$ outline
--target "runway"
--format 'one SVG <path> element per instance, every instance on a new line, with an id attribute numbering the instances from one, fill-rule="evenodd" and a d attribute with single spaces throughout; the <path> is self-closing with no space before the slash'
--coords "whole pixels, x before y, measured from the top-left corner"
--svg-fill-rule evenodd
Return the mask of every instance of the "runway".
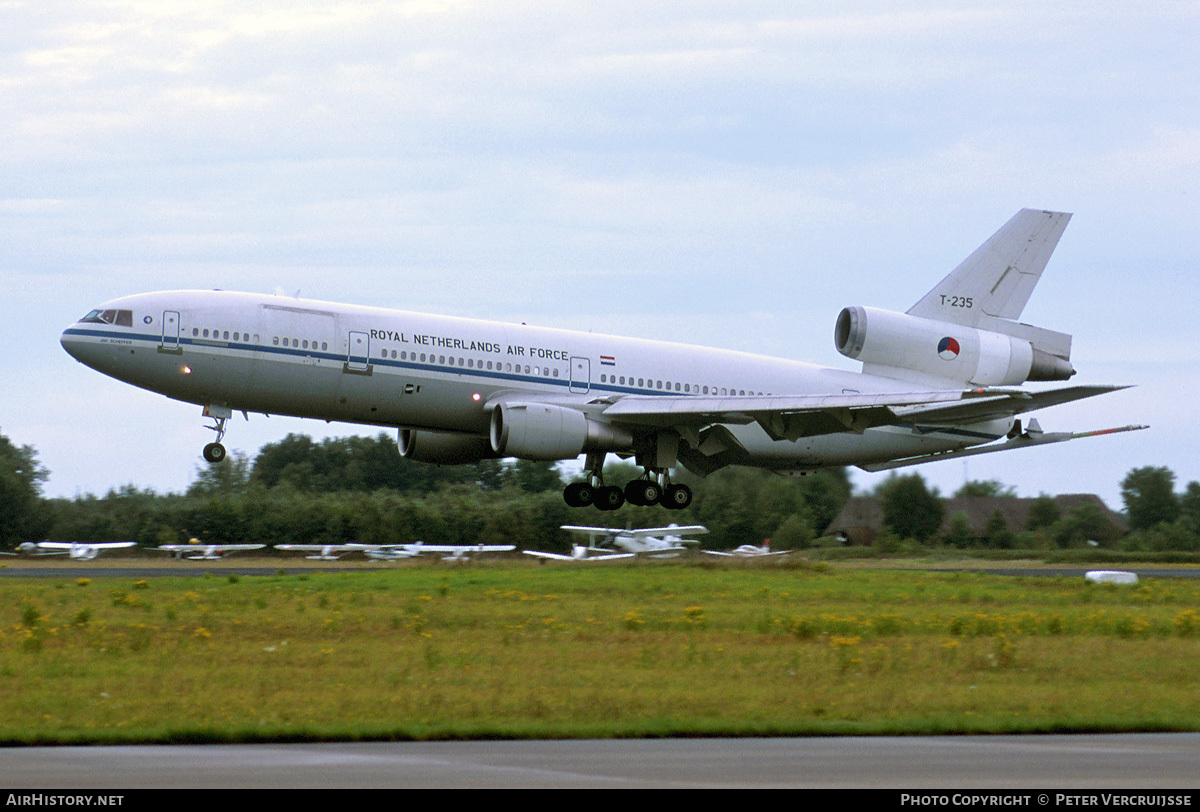
<path id="1" fill-rule="evenodd" d="M 808 788 L 1048 790 L 1136 789 L 1140 790 L 1193 789 L 1200 787 L 1200 734 L 1118 734 L 1095 735 L 534 741 L 11 748 L 0 753 L 0 784 L 10 789 L 291 788 Z"/>

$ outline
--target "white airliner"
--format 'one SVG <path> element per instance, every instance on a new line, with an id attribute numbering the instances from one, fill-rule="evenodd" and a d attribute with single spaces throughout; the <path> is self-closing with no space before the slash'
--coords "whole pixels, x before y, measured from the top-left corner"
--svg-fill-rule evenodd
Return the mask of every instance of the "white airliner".
<path id="1" fill-rule="evenodd" d="M 1024 429 L 1019 414 L 1124 388 L 1111 385 L 1081 385 L 1029 391 L 1014 387 L 1029 381 L 1064 381 L 1076 373 L 1070 361 L 1071 336 L 1017 321 L 1071 215 L 1023 209 L 904 314 L 868 307 L 847 307 L 837 316 L 833 336 L 838 351 L 864 365 L 854 372 L 732 351 L 588 333 L 227 291 L 177 291 L 134 295 L 104 303 L 64 331 L 60 342 L 75 359 L 118 379 L 201 407 L 217 437 L 203 451 L 208 462 L 223 460 L 226 423 L 236 410 L 397 427 L 399 451 L 410 460 L 460 465 L 503 456 L 546 461 L 586 457 L 585 480 L 568 485 L 563 496 L 570 505 L 615 509 L 625 502 L 681 508 L 691 503 L 691 490 L 669 478 L 678 464 L 701 476 L 728 465 L 755 466 L 794 476 L 824 467 L 855 465 L 870 471 L 1141 428 L 1136 426 L 1082 433 L 1043 433 L 1035 423 Z M 608 453 L 633 458 L 645 474 L 622 487 L 603 482 L 603 463 Z"/>
<path id="2" fill-rule="evenodd" d="M 266 546 L 262 544 L 220 544 L 190 543 L 188 544 L 171 544 L 158 546 L 154 549 L 175 554 L 175 558 L 186 558 L 190 560 L 215 560 L 223 558 L 235 552 L 261 549 Z"/>
<path id="3" fill-rule="evenodd" d="M 137 543 L 132 541 L 122 542 L 107 542 L 91 543 L 43 541 L 41 542 L 25 542 L 16 547 L 16 553 L 4 553 L 37 556 L 65 555 L 74 560 L 91 560 L 97 558 L 102 551 L 135 547 Z"/>

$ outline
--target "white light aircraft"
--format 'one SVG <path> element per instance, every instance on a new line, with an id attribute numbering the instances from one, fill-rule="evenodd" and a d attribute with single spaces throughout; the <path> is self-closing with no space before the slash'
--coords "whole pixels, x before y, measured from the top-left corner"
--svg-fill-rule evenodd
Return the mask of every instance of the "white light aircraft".
<path id="1" fill-rule="evenodd" d="M 396 427 L 401 455 L 432 464 L 462 464 L 503 457 L 548 461 L 586 457 L 585 479 L 567 486 L 563 496 L 569 505 L 615 509 L 625 503 L 683 508 L 692 502 L 691 489 L 670 479 L 678 464 L 701 476 L 728 465 L 756 466 L 787 475 L 802 475 L 823 467 L 853 465 L 872 471 L 1143 428 L 1134 426 L 1079 433 L 1044 433 L 1034 420 L 1023 428 L 1020 414 L 1125 388 L 1113 385 L 1078 385 L 1036 390 L 1016 388 L 1026 382 L 1064 381 L 1073 376 L 1070 335 L 1017 322 L 1069 219 L 1069 214 L 1026 209 L 1020 212 L 904 313 L 859 306 L 843 308 L 836 320 L 833 339 L 840 353 L 863 364 L 859 373 L 739 352 L 580 332 L 227 291 L 176 291 L 134 295 L 104 303 L 63 332 L 60 343 L 80 362 L 130 384 L 201 406 L 217 437 L 202 452 L 210 463 L 224 459 L 223 436 L 235 410 Z M 608 453 L 633 458 L 645 473 L 623 487 L 603 482 L 603 463 Z"/>
<path id="2" fill-rule="evenodd" d="M 465 560 L 480 554 L 510 552 L 515 551 L 515 545 L 439 545 L 416 542 L 411 544 L 391 545 L 377 545 L 375 550 L 364 551 L 368 557 L 380 560 L 389 560 L 414 557 L 421 555 L 441 555 L 443 560 L 454 561 Z"/>
<path id="3" fill-rule="evenodd" d="M 340 544 L 285 544 L 275 544 L 273 549 L 291 552 L 310 552 L 314 554 L 305 557 L 312 560 L 339 560 L 342 555 L 349 552 L 365 552 L 378 546 L 354 543 Z"/>
<path id="4" fill-rule="evenodd" d="M 524 550 L 523 554 L 536 558 L 545 560 L 578 561 L 597 562 L 636 558 L 638 554 L 632 553 L 600 552 L 596 553 L 584 545 L 574 544 L 570 555 L 532 550 Z"/>
<path id="5" fill-rule="evenodd" d="M 582 547 L 585 553 L 598 553 L 610 557 L 617 551 L 628 556 L 645 556 L 662 558 L 675 557 L 691 549 L 689 545 L 698 545 L 700 541 L 687 537 L 708 533 L 707 528 L 701 525 L 681 526 L 673 524 L 668 526 L 636 529 L 620 529 L 599 527 L 564 525 L 560 528 L 587 539 L 586 545 L 573 545 L 577 548 Z M 543 553 L 537 557 L 566 557 Z M 579 553 L 573 548 L 571 559 L 579 557 Z M 526 551 L 529 555 L 535 555 L 534 551 Z"/>
<path id="6" fill-rule="evenodd" d="M 16 547 L 16 553 L 4 553 L 11 555 L 16 554 L 34 556 L 66 555 L 73 560 L 92 560 L 98 557 L 102 551 L 129 548 L 136 546 L 136 542 L 131 541 L 123 542 L 109 542 L 91 543 L 41 541 L 43 542 L 24 542 Z"/>
<path id="7" fill-rule="evenodd" d="M 770 541 L 768 538 L 762 546 L 747 544 L 741 545 L 730 551 L 702 550 L 703 553 L 710 555 L 728 557 L 757 557 L 787 555 L 792 552 L 791 550 L 773 551 L 770 548 Z"/>
<path id="8" fill-rule="evenodd" d="M 174 554 L 176 558 L 186 558 L 190 560 L 215 560 L 223 558 L 235 552 L 260 549 L 264 548 L 265 544 L 208 544 L 202 543 L 190 544 L 174 544 L 162 545 L 153 549 Z"/>
<path id="9" fill-rule="evenodd" d="M 432 545 L 421 542 L 406 544 L 378 544 L 350 543 L 335 545 L 305 544 L 276 544 L 274 549 L 278 550 L 316 553 L 305 557 L 315 560 L 338 560 L 342 554 L 350 552 L 360 552 L 368 558 L 375 560 L 394 560 L 412 558 L 422 555 L 441 555 L 444 560 L 465 560 L 475 555 L 486 553 L 512 552 L 516 549 L 515 545 Z"/>

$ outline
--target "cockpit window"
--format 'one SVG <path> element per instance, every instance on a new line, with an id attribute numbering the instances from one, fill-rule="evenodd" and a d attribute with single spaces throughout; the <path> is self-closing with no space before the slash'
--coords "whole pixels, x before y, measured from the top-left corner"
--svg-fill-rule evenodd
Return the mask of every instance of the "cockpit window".
<path id="1" fill-rule="evenodd" d="M 103 323 L 126 327 L 132 327 L 132 311 L 124 309 L 113 309 L 101 310 L 97 309 L 91 311 L 79 321 L 84 322 Z"/>

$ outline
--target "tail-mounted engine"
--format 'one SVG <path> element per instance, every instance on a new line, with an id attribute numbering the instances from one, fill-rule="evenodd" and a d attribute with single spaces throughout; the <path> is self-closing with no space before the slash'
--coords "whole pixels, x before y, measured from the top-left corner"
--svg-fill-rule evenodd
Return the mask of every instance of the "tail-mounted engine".
<path id="1" fill-rule="evenodd" d="M 844 356 L 864 362 L 864 372 L 900 379 L 927 378 L 949 380 L 983 386 L 1014 385 L 1029 381 L 1067 380 L 1076 372 L 1069 362 L 1071 336 L 1003 319 L 986 317 L 978 328 L 867 307 L 847 307 L 839 314 L 835 329 L 835 346 Z"/>

